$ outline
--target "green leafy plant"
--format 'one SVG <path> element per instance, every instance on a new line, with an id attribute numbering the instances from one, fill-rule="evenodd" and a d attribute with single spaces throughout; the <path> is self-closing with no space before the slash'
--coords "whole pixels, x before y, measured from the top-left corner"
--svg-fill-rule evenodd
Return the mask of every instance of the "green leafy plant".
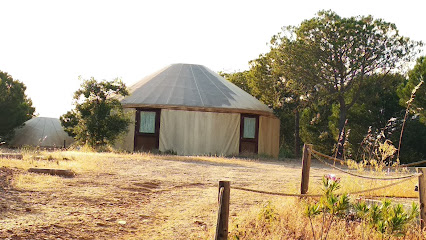
<path id="1" fill-rule="evenodd" d="M 309 219 L 312 232 L 314 239 L 327 239 L 328 234 L 331 228 L 337 217 L 345 216 L 345 214 L 350 206 L 348 194 L 336 195 L 335 191 L 340 188 L 340 178 L 337 178 L 335 175 L 329 174 L 322 177 L 323 194 L 319 202 L 312 204 L 308 204 L 305 210 L 305 214 Z M 319 232 L 319 236 L 317 236 L 313 222 L 314 217 L 322 215 L 321 228 Z"/>
<path id="2" fill-rule="evenodd" d="M 391 201 L 387 199 L 384 199 L 381 204 L 374 203 L 369 206 L 363 201 L 360 201 L 352 206 L 361 222 L 363 230 L 363 240 L 364 238 L 364 230 L 368 227 L 370 234 L 372 230 L 380 234 L 382 239 L 389 239 L 394 236 L 395 237 L 399 237 L 404 236 L 407 230 L 407 226 L 411 223 L 418 217 L 419 213 L 419 209 L 417 204 L 413 203 L 409 210 L 404 210 L 403 205 L 399 204 L 392 205 Z"/>
<path id="3" fill-rule="evenodd" d="M 368 231 L 367 236 L 374 232 L 380 235 L 382 239 L 389 239 L 393 237 L 398 237 L 405 236 L 409 225 L 419 216 L 419 208 L 417 204 L 413 203 L 410 209 L 405 210 L 402 204 L 392 204 L 392 201 L 388 199 L 383 200 L 380 204 L 374 203 L 369 205 L 364 201 L 359 201 L 351 205 L 348 194 L 343 194 L 339 195 L 335 193 L 341 187 L 339 178 L 329 173 L 322 178 L 323 194 L 318 202 L 314 203 L 308 204 L 305 209 L 304 215 L 308 217 L 312 231 L 313 239 L 327 239 L 328 235 L 333 224 L 340 218 L 345 218 L 354 213 L 357 220 L 360 220 L 362 231 L 362 239 L 365 239 L 365 232 Z M 320 229 L 316 228 L 314 222 L 316 218 L 320 218 Z"/>

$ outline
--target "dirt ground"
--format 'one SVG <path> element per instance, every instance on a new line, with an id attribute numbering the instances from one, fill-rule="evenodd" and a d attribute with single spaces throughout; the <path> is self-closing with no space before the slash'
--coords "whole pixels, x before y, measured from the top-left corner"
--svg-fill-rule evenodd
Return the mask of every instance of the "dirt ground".
<path id="1" fill-rule="evenodd" d="M 268 191 L 297 193 L 300 186 L 301 162 L 296 160 L 278 161 L 262 161 L 234 160 L 219 162 L 209 161 L 153 159 L 136 160 L 132 159 L 106 158 L 100 163 L 106 166 L 105 171 L 87 172 L 72 178 L 63 178 L 45 175 L 46 180 L 54 178 L 60 187 L 49 187 L 39 190 L 24 190 L 15 188 L 13 182 L 15 177 L 22 174 L 23 170 L 0 167 L 0 239 L 211 239 L 214 234 L 217 215 L 217 185 L 220 180 L 230 180 L 231 184 L 230 224 L 244 212 L 253 206 L 261 204 L 278 197 L 232 189 L 232 185 Z M 311 170 L 311 179 L 318 179 L 330 170 L 313 166 Z"/>

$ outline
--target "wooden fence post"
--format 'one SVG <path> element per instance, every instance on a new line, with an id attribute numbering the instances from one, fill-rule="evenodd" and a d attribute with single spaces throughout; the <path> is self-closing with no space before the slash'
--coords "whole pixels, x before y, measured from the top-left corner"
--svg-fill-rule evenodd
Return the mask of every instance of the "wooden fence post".
<path id="1" fill-rule="evenodd" d="M 309 179 L 311 160 L 311 153 L 312 145 L 310 144 L 304 144 L 303 150 L 302 165 L 302 170 L 301 189 L 301 194 L 305 194 L 308 192 L 309 184 Z"/>
<path id="2" fill-rule="evenodd" d="M 423 173 L 418 178 L 419 202 L 420 208 L 420 215 L 421 229 L 424 229 L 425 225 L 426 217 L 426 210 L 425 206 L 426 202 L 426 168 L 420 167 L 421 168 L 417 168 L 418 173 Z"/>
<path id="3" fill-rule="evenodd" d="M 218 213 L 217 225 L 216 229 L 215 240 L 226 240 L 228 236 L 228 224 L 229 214 L 230 192 L 230 181 L 219 181 L 219 189 L 218 204 L 219 202 Z"/>

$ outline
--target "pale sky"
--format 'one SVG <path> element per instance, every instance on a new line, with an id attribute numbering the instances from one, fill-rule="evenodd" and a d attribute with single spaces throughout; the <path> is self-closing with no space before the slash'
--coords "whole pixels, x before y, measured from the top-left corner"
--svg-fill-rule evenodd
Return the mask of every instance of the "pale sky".
<path id="1" fill-rule="evenodd" d="M 254 1 L 224 1 L 220 0 L 208 1 L 199 0 L 193 1 L 182 0 L 116 1 L 75 0 L 71 1 L 39 1 L 0 0 L 0 70 L 9 73 L 13 78 L 22 81 L 27 87 L 27 95 L 31 98 L 39 116 L 58 118 L 72 108 L 72 96 L 81 83 L 77 77 L 112 80 L 118 76 L 129 86 L 146 76 L 170 64 L 177 63 L 190 63 L 203 65 L 215 71 L 235 72 L 248 69 L 249 61 L 268 51 L 267 43 L 283 26 L 297 25 L 305 19 L 313 18 L 318 11 L 331 9 L 341 16 L 371 15 L 389 22 L 395 23 L 401 34 L 414 40 L 420 40 L 426 43 L 426 28 L 424 15 L 426 4 L 425 0 L 385 1 L 368 0 L 304 1 L 274 1 L 270 0 Z"/>

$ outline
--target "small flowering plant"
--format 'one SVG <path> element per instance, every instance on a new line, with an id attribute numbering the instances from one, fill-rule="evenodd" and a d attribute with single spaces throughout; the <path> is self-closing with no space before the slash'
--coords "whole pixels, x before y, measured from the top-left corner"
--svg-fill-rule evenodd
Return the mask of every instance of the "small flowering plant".
<path id="1" fill-rule="evenodd" d="M 323 195 L 320 200 L 320 201 L 314 204 L 309 204 L 305 210 L 305 214 L 309 219 L 314 239 L 327 239 L 328 233 L 332 225 L 335 221 L 337 216 L 343 216 L 349 208 L 349 198 L 347 194 L 338 195 L 334 192 L 340 188 L 340 179 L 333 174 L 326 174 L 322 179 L 323 189 Z M 322 220 L 321 229 L 319 232 L 319 236 L 316 235 L 313 223 L 313 217 L 322 214 Z"/>
<path id="2" fill-rule="evenodd" d="M 339 183 L 340 182 L 340 178 L 336 177 L 336 175 L 334 174 L 328 174 L 323 177 L 331 181 Z"/>
<path id="3" fill-rule="evenodd" d="M 329 196 L 333 194 L 333 192 L 339 189 L 340 189 L 340 178 L 337 177 L 333 174 L 327 174 L 322 178 L 323 188 L 324 189 L 322 189 L 325 195 L 325 196 Z"/>

